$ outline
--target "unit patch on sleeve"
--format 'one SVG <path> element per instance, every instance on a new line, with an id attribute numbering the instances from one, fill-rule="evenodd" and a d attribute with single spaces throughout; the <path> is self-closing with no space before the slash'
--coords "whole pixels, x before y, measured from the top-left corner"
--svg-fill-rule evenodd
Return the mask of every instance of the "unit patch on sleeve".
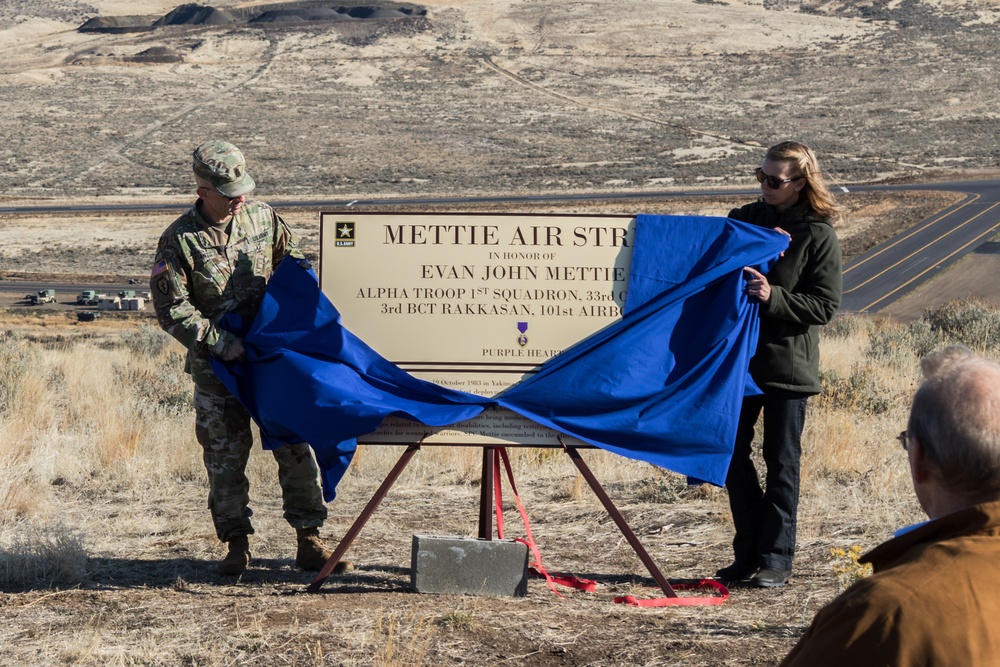
<path id="1" fill-rule="evenodd" d="M 157 291 L 165 295 L 170 294 L 171 290 L 169 267 L 165 260 L 161 260 L 152 268 L 150 280 L 153 282 Z"/>

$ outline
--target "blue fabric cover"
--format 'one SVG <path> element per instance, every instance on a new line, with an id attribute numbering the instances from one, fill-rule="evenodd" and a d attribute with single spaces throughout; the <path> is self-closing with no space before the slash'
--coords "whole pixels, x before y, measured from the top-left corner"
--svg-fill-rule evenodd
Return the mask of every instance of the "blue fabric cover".
<path id="1" fill-rule="evenodd" d="M 445 426 L 474 417 L 488 406 L 499 405 L 598 447 L 720 486 L 724 484 L 744 392 L 759 393 L 746 372 L 758 338 L 758 306 L 745 295 L 745 265 L 766 273 L 789 243 L 781 233 L 724 218 L 638 215 L 624 317 L 542 365 L 537 373 L 492 399 L 453 390 L 414 377 L 390 363 L 342 326 L 338 311 L 320 291 L 313 271 L 293 261 L 283 261 L 272 277 L 258 315 L 246 329 L 238 322 L 222 322 L 224 327 L 243 335 L 247 356 L 243 363 L 227 364 L 213 358 L 213 370 L 247 408 L 260 428 L 265 449 L 304 441 L 312 445 L 323 473 L 324 496 L 330 501 L 356 447 L 356 437 L 375 431 L 385 417 L 394 414 L 432 426 Z"/>

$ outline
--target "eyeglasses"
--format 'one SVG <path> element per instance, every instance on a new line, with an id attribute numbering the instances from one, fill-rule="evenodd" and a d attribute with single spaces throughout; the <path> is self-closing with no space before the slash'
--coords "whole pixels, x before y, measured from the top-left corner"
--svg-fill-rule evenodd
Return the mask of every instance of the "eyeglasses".
<path id="1" fill-rule="evenodd" d="M 203 189 L 210 192 L 216 196 L 227 200 L 231 202 L 235 200 L 239 199 L 245 195 L 241 195 L 234 197 L 227 196 L 219 192 L 213 188 L 205 187 L 203 186 L 198 188 L 199 192 L 202 188 Z"/>
<path id="2" fill-rule="evenodd" d="M 765 182 L 770 189 L 778 189 L 783 184 L 801 179 L 802 177 L 782 179 L 777 178 L 777 177 L 765 174 L 762 168 L 759 167 L 755 169 L 755 175 L 758 182 L 764 184 Z"/>
<path id="3" fill-rule="evenodd" d="M 909 436 L 908 431 L 904 430 L 897 436 L 897 440 L 898 440 L 901 446 L 904 451 L 908 451 L 908 446 Z"/>

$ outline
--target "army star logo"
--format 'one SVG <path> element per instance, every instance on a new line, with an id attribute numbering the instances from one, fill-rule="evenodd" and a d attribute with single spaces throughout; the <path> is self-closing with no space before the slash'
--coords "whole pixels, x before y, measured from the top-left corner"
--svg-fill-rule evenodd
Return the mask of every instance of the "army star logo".
<path id="1" fill-rule="evenodd" d="M 353 247 L 355 244 L 355 222 L 347 221 L 336 222 L 336 232 L 335 247 Z"/>

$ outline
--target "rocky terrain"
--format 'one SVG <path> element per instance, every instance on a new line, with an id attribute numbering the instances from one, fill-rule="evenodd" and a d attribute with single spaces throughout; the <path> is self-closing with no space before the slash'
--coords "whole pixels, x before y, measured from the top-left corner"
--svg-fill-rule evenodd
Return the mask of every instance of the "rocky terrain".
<path id="1" fill-rule="evenodd" d="M 350 3 L 346 5 L 328 0 L 302 0 L 304 1 L 244 6 L 228 9 L 219 9 L 213 6 L 192 3 L 181 5 L 162 16 L 106 16 L 100 15 L 90 19 L 78 29 L 82 32 L 101 32 L 113 34 L 148 31 L 167 26 L 222 26 L 279 24 L 284 27 L 293 27 L 293 24 L 336 21 L 346 22 L 372 20 L 418 19 L 426 15 L 426 9 L 406 3 L 383 2 L 373 5 Z"/>
<path id="2" fill-rule="evenodd" d="M 747 185 L 764 146 L 792 136 L 815 146 L 834 184 L 906 178 L 937 178 L 994 169 L 1000 156 L 997 140 L 995 22 L 1000 14 L 994 1 L 922 1 L 862 3 L 776 0 L 675 0 L 574 3 L 551 1 L 431 1 L 418 4 L 425 17 L 280 25 L 173 25 L 139 33 L 111 34 L 78 31 L 91 18 L 130 15 L 165 16 L 177 6 L 160 0 L 33 3 L 15 0 L 0 7 L 2 119 L 0 195 L 10 200 L 43 197 L 171 197 L 189 191 L 188 158 L 192 146 L 209 137 L 224 137 L 245 148 L 263 195 L 306 196 L 544 192 Z M 232 13 L 251 4 L 222 0 L 212 6 Z M 170 55 L 164 63 L 140 54 Z"/>

